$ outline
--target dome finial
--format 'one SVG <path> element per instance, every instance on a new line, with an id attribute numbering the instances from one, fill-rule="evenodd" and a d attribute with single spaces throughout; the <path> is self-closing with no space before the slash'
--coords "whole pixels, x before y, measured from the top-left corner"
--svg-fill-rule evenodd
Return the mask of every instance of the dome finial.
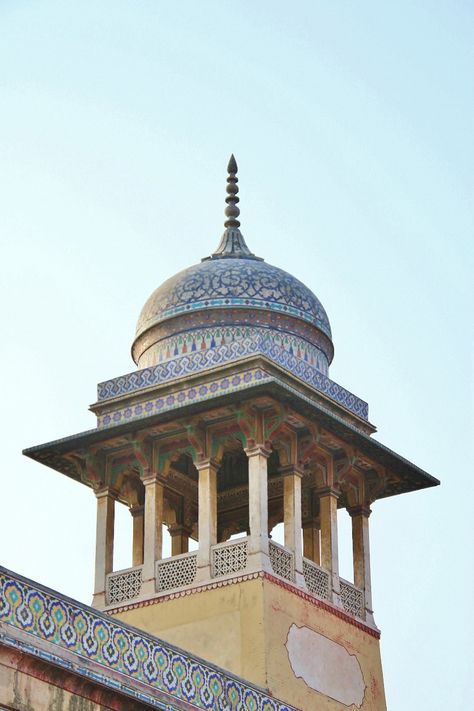
<path id="1" fill-rule="evenodd" d="M 240 223 L 238 219 L 240 211 L 237 205 L 239 201 L 237 194 L 239 190 L 237 185 L 238 179 L 236 176 L 238 168 L 233 153 L 230 157 L 227 168 L 228 173 L 226 191 L 227 192 L 225 213 L 226 217 L 225 225 L 225 229 L 217 248 L 209 257 L 205 257 L 202 261 L 206 261 L 211 259 L 234 258 L 243 258 L 252 259 L 264 261 L 250 252 L 240 231 Z"/>
<path id="2" fill-rule="evenodd" d="M 236 176 L 238 169 L 234 155 L 232 153 L 227 166 L 228 173 L 226 190 L 227 192 L 225 214 L 227 218 L 224 224 L 225 228 L 237 228 L 241 225 L 238 219 L 240 212 L 239 208 L 237 206 L 239 199 L 237 196 L 239 189 L 237 185 L 238 179 Z"/>

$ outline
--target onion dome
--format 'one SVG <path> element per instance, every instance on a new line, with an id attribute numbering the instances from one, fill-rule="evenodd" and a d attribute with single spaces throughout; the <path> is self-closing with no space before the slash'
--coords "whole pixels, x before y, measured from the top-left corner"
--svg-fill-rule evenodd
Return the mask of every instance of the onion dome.
<path id="1" fill-rule="evenodd" d="M 198 263 L 184 270 L 167 280 L 152 293 L 141 311 L 132 348 L 132 357 L 139 368 L 146 368 L 165 361 L 176 361 L 182 357 L 200 359 L 203 368 L 216 366 L 225 362 L 271 349 L 283 351 L 326 374 L 333 355 L 330 324 L 324 308 L 313 292 L 297 279 L 280 268 L 270 265 L 250 251 L 240 230 L 237 165 L 233 154 L 228 165 L 225 229 L 216 251 Z"/>

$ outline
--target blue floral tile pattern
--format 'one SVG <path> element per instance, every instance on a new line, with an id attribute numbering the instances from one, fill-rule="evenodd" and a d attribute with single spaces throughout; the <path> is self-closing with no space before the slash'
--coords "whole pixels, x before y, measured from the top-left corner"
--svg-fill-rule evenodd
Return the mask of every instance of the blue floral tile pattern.
<path id="1" fill-rule="evenodd" d="M 269 376 L 265 371 L 259 368 L 253 368 L 229 377 L 216 377 L 210 381 L 195 387 L 185 388 L 159 397 L 155 397 L 143 403 L 131 407 L 119 408 L 97 417 L 97 424 L 99 428 L 117 425 L 128 421 L 171 410 L 194 403 L 213 399 L 218 395 L 226 394 L 243 390 L 265 380 L 268 380 Z"/>
<path id="2" fill-rule="evenodd" d="M 331 338 L 331 330 L 327 315 L 322 305 L 315 295 L 300 281 L 283 270 L 261 261 L 241 258 L 239 259 L 208 260 L 187 268 L 166 281 L 154 291 L 143 307 L 137 326 L 137 336 L 149 328 L 172 316 L 196 310 L 220 307 L 239 306 L 287 313 L 311 323 Z"/>
<path id="3" fill-rule="evenodd" d="M 56 650 L 53 660 L 60 664 L 62 650 L 74 653 L 79 660 L 92 662 L 103 672 L 88 675 L 109 686 L 120 686 L 107 672 L 115 672 L 129 680 L 140 682 L 145 690 L 139 697 L 157 708 L 165 709 L 157 694 L 168 698 L 166 708 L 170 710 L 183 708 L 180 702 L 186 702 L 191 708 L 228 711 L 296 711 L 270 697 L 262 691 L 206 663 L 187 655 L 156 638 L 129 627 L 114 619 L 0 568 L 0 620 L 5 631 L 8 626 L 32 635 L 31 652 L 47 656 L 45 652 L 34 646 L 35 640 L 45 640 Z M 25 643 L 17 643 L 24 650 Z M 15 638 L 9 635 L 9 644 Z"/>
<path id="4" fill-rule="evenodd" d="M 168 338 L 164 338 L 148 347 L 145 352 L 150 355 L 140 368 L 172 360 L 183 355 L 212 350 L 214 351 L 224 344 L 237 348 L 240 342 L 252 340 L 257 342 L 270 341 L 296 357 L 315 367 L 326 375 L 328 374 L 328 358 L 322 349 L 302 338 L 295 335 L 274 329 L 245 326 L 226 325 L 221 327 L 209 328 L 189 329 L 185 332 L 179 333 Z"/>
<path id="5" fill-rule="evenodd" d="M 98 401 L 102 402 L 146 388 L 170 382 L 175 379 L 244 358 L 248 356 L 262 354 L 340 405 L 363 419 L 368 420 L 368 404 L 327 377 L 324 373 L 270 339 L 262 338 L 248 338 L 205 351 L 192 352 L 178 358 L 98 384 Z M 263 371 L 259 371 L 260 375 L 249 375 L 255 371 L 250 371 L 243 383 L 228 383 L 226 378 L 220 379 L 216 376 L 215 384 L 203 393 L 193 388 L 181 391 L 180 400 L 176 401 L 170 395 L 164 402 L 160 399 L 125 409 L 120 417 L 114 422 L 109 414 L 107 422 L 102 417 L 99 426 L 112 424 L 161 411 L 188 401 L 208 399 L 214 393 L 227 389 L 231 391 L 239 389 L 254 379 L 261 380 Z M 148 408 L 145 413 L 142 408 Z"/>

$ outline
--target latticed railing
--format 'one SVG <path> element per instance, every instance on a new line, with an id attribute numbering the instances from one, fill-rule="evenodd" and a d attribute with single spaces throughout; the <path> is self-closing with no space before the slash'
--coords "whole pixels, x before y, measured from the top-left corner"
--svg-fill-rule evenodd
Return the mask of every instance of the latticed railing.
<path id="1" fill-rule="evenodd" d="M 192 552 L 157 561 L 156 566 L 156 588 L 158 592 L 179 588 L 193 583 L 196 575 L 197 567 L 197 552 Z"/>
<path id="2" fill-rule="evenodd" d="M 211 558 L 211 571 L 212 577 L 216 577 L 244 570 L 247 566 L 248 552 L 248 538 L 243 538 L 215 545 L 212 549 Z"/>
<path id="3" fill-rule="evenodd" d="M 107 576 L 106 583 L 106 596 L 107 604 L 112 604 L 124 602 L 139 596 L 141 590 L 142 578 L 142 567 L 140 566 L 111 573 Z"/>
<path id="4" fill-rule="evenodd" d="M 294 581 L 295 577 L 294 561 L 294 557 L 293 553 L 274 541 L 269 541 L 269 555 L 273 571 L 278 575 L 291 581 Z"/>
<path id="5" fill-rule="evenodd" d="M 364 596 L 362 590 L 361 590 L 342 578 L 340 579 L 341 599 L 345 611 L 350 614 L 360 618 L 364 618 Z"/>
<path id="6" fill-rule="evenodd" d="M 325 570 L 308 559 L 303 558 L 303 571 L 306 584 L 309 591 L 316 596 L 323 599 L 329 599 L 330 595 L 330 579 L 328 571 Z"/>

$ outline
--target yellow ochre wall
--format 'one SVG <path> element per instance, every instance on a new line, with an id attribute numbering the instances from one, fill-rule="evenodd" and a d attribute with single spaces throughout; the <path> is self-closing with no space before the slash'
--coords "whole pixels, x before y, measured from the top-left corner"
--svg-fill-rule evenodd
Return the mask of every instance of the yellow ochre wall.
<path id="1" fill-rule="evenodd" d="M 340 711 L 345 708 L 364 711 L 386 711 L 379 642 L 374 636 L 312 600 L 310 596 L 297 594 L 292 588 L 272 578 L 259 576 L 251 579 L 215 584 L 184 595 L 157 599 L 146 605 L 114 612 L 114 616 L 203 658 L 270 692 L 273 696 L 303 711 Z"/>

